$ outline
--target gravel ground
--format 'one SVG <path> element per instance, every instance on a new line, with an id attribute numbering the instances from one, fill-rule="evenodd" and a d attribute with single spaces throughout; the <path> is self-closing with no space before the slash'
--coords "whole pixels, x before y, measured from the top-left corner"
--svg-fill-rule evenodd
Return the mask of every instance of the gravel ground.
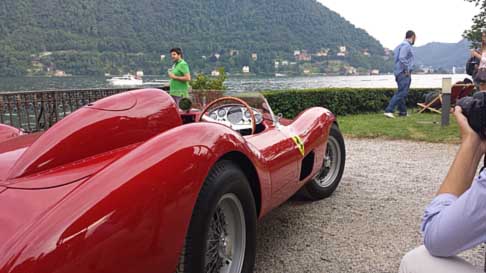
<path id="1" fill-rule="evenodd" d="M 401 258 L 406 252 L 421 244 L 421 236 L 419 230 L 423 210 L 433 197 L 445 175 L 458 149 L 458 145 L 417 143 L 402 141 L 368 140 L 346 139 L 347 156 L 345 172 L 340 185 L 332 197 L 316 203 L 291 200 L 269 214 L 258 224 L 256 273 L 287 272 L 354 272 L 397 272 Z M 484 249 L 478 248 L 464 254 L 467 260 L 477 265 L 482 265 Z"/>

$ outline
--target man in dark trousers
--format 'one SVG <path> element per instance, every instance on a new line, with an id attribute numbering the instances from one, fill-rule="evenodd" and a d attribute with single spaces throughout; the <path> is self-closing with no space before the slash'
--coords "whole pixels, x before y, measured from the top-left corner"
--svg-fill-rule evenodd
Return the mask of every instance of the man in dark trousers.
<path id="1" fill-rule="evenodd" d="M 384 115 L 389 118 L 395 118 L 394 113 L 396 107 L 398 106 L 399 116 L 407 117 L 406 100 L 411 84 L 411 75 L 413 68 L 415 59 L 412 47 L 415 43 L 416 39 L 416 34 L 412 31 L 407 31 L 406 38 L 394 51 L 394 73 L 398 88 L 397 92 L 394 95 L 385 111 Z"/>

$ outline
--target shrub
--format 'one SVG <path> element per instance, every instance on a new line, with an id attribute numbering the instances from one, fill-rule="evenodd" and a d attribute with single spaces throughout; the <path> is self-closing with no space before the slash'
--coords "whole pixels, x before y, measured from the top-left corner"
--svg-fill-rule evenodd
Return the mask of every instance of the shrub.
<path id="1" fill-rule="evenodd" d="M 274 113 L 282 113 L 285 117 L 290 118 L 294 117 L 299 113 L 304 110 L 311 107 L 320 106 L 327 108 L 337 115 L 343 115 L 367 113 L 383 111 L 396 91 L 396 88 L 382 88 L 378 89 L 364 88 L 322 88 L 320 89 L 314 89 L 271 91 L 265 91 L 263 92 L 273 109 Z M 425 94 L 434 90 L 430 88 L 428 89 L 411 89 L 407 98 L 407 107 L 416 107 L 416 102 L 423 102 Z"/>
<path id="2" fill-rule="evenodd" d="M 194 90 L 224 90 L 227 88 L 224 84 L 227 78 L 224 68 L 219 68 L 218 70 L 220 74 L 219 76 L 215 78 L 211 78 L 202 73 L 197 75 L 195 80 L 191 81 L 190 84 Z"/>

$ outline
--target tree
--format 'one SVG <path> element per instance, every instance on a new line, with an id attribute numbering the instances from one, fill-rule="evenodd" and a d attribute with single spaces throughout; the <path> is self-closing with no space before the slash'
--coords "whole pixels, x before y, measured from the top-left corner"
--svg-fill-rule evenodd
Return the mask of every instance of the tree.
<path id="1" fill-rule="evenodd" d="M 465 31 L 463 35 L 466 38 L 472 42 L 474 47 L 478 47 L 480 45 L 481 41 L 481 35 L 482 29 L 486 28 L 486 0 L 466 0 L 464 1 L 475 3 L 476 7 L 480 7 L 480 13 L 474 16 L 473 19 L 473 24 L 471 28 L 471 29 Z"/>

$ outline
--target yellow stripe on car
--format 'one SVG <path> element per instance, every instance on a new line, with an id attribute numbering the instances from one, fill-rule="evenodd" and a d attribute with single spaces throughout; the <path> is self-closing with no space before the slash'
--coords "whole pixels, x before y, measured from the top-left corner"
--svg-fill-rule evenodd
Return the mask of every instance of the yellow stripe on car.
<path id="1" fill-rule="evenodd" d="M 305 154 L 305 147 L 303 142 L 301 138 L 300 137 L 296 135 L 297 136 L 292 136 L 292 140 L 294 141 L 302 156 L 306 155 Z"/>

